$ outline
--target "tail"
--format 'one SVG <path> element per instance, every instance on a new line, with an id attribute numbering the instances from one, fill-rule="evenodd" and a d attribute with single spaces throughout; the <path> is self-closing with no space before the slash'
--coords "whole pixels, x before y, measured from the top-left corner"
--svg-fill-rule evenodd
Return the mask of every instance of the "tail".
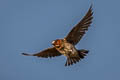
<path id="1" fill-rule="evenodd" d="M 71 66 L 69 65 L 75 64 L 80 61 L 80 57 L 68 57 L 66 62 L 65 65 L 66 66 Z"/>
<path id="2" fill-rule="evenodd" d="M 78 50 L 79 56 L 79 57 L 83 59 L 85 55 L 86 56 L 88 54 L 89 50 L 81 49 L 82 50 Z"/>
<path id="3" fill-rule="evenodd" d="M 65 66 L 69 66 L 73 64 L 75 64 L 80 61 L 80 60 L 84 58 L 84 56 L 86 56 L 87 55 L 89 51 L 88 50 L 80 49 L 82 50 L 78 50 L 79 56 L 77 57 L 68 57 L 66 62 L 65 65 Z"/>

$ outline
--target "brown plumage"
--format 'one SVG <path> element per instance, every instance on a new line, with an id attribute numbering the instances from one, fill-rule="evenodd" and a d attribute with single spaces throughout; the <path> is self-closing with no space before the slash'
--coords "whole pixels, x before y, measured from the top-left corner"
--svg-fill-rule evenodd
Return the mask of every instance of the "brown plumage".
<path id="1" fill-rule="evenodd" d="M 53 48 L 49 48 L 44 50 L 40 52 L 35 54 L 31 54 L 23 53 L 21 54 L 28 56 L 35 56 L 45 58 L 51 57 L 49 58 L 59 56 L 62 54 L 58 52 L 55 48 L 56 47 L 51 47 Z"/>
<path id="2" fill-rule="evenodd" d="M 74 45 L 76 45 L 78 43 L 85 33 L 86 30 L 87 32 L 88 28 L 92 22 L 93 17 L 92 16 L 93 14 L 92 9 L 92 5 L 91 5 L 87 13 L 81 21 L 71 30 L 65 39 L 69 42 L 73 44 Z"/>
<path id="3" fill-rule="evenodd" d="M 91 5 L 87 13 L 79 23 L 74 27 L 73 28 L 64 39 L 57 39 L 52 42 L 53 47 L 46 49 L 40 52 L 35 54 L 31 54 L 23 53 L 22 54 L 26 56 L 35 56 L 44 58 L 60 56 L 63 55 L 67 57 L 67 62 L 66 60 L 65 66 L 69 66 L 73 64 L 75 64 L 80 61 L 80 60 L 84 58 L 84 56 L 86 56 L 89 51 L 84 49 L 78 50 L 75 48 L 75 46 L 81 39 L 88 29 L 88 28 L 92 22 L 93 16 L 92 16 L 93 14 L 92 9 L 92 5 Z"/>

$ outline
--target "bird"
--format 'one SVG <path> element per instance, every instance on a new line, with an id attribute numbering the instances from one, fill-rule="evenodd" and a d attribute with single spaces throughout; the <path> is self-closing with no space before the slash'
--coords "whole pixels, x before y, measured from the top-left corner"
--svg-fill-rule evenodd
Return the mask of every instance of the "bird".
<path id="1" fill-rule="evenodd" d="M 40 51 L 40 52 L 32 54 L 24 53 L 22 53 L 22 55 L 29 56 L 35 56 L 43 58 L 50 58 L 60 56 L 62 55 L 66 57 L 67 60 L 66 61 L 65 66 L 69 66 L 75 64 L 85 57 L 88 54 L 89 50 L 83 49 L 76 49 L 75 45 L 79 43 L 79 42 L 85 34 L 88 29 L 91 25 L 93 17 L 92 4 L 83 18 L 82 18 L 80 22 L 78 22 L 78 24 L 74 26 L 70 32 L 69 32 L 67 36 L 62 39 L 59 39 L 53 40 L 51 45 L 53 46 L 46 49 Z"/>

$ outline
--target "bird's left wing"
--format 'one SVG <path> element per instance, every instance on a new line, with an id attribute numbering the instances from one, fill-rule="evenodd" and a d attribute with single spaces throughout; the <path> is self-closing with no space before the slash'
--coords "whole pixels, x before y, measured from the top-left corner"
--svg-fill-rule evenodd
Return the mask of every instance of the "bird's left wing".
<path id="1" fill-rule="evenodd" d="M 68 42 L 74 45 L 76 45 L 78 43 L 85 33 L 86 30 L 87 32 L 88 28 L 92 22 L 93 17 L 92 16 L 93 12 L 92 11 L 92 4 L 87 13 L 79 23 L 73 28 L 65 38 Z"/>
<path id="2" fill-rule="evenodd" d="M 49 58 L 59 56 L 62 54 L 58 52 L 55 48 L 56 47 L 52 47 L 50 48 L 46 49 L 40 52 L 35 54 L 31 54 L 23 53 L 22 54 L 26 56 L 34 56 L 46 58 L 51 57 Z"/>

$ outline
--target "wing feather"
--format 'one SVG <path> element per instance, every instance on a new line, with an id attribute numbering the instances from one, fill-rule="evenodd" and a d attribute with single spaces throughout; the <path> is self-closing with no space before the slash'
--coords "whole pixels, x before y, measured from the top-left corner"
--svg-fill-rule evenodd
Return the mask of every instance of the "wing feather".
<path id="1" fill-rule="evenodd" d="M 51 57 L 49 58 L 59 56 L 62 54 L 60 53 L 53 47 L 51 48 L 49 48 L 44 50 L 40 52 L 35 54 L 31 54 L 23 53 L 21 54 L 28 56 L 34 56 L 46 58 Z"/>
<path id="2" fill-rule="evenodd" d="M 65 38 L 68 42 L 74 45 L 76 45 L 80 40 L 88 29 L 88 28 L 92 22 L 93 17 L 92 16 L 93 14 L 92 9 L 92 5 L 91 5 L 87 13 L 79 23 L 73 28 Z"/>

